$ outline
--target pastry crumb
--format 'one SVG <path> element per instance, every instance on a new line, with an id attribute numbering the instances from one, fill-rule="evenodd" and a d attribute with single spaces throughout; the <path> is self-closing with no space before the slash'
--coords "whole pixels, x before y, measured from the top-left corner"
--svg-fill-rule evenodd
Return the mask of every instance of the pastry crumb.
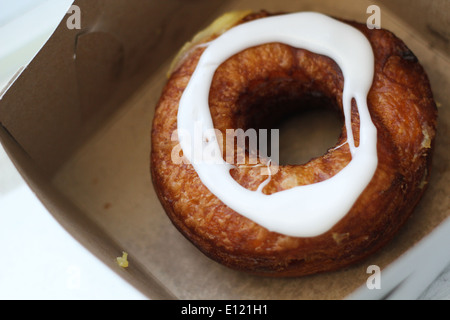
<path id="1" fill-rule="evenodd" d="M 122 257 L 117 257 L 116 260 L 119 266 L 123 268 L 127 268 L 129 266 L 128 257 L 128 253 L 124 252 L 123 253 Z"/>
<path id="2" fill-rule="evenodd" d="M 333 239 L 338 245 L 341 244 L 342 241 L 348 239 L 350 235 L 349 233 L 337 234 L 339 233 L 333 233 L 332 235 Z"/>
<path id="3" fill-rule="evenodd" d="M 427 128 L 423 128 L 422 131 L 424 137 L 422 142 L 421 147 L 425 149 L 430 149 L 431 147 L 431 138 L 428 131 L 428 126 Z"/>

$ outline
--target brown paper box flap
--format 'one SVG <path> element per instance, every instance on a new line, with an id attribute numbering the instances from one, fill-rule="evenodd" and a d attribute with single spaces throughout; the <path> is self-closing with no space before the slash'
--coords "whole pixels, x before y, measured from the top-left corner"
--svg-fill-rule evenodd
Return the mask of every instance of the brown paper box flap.
<path id="1" fill-rule="evenodd" d="M 81 0 L 73 3 L 81 8 L 81 29 L 68 30 L 65 18 L 49 41 L 6 94 L 0 104 L 0 122 L 45 172 L 53 174 L 69 155 L 110 115 L 115 112 L 137 87 L 173 53 L 173 48 L 181 45 L 204 23 L 199 12 L 193 4 L 176 1 L 129 1 L 121 0 L 111 1 L 99 0 L 95 1 Z M 176 22 L 184 15 L 191 15 L 192 21 L 185 27 L 180 28 Z M 204 13 L 212 10 L 221 3 L 208 4 L 203 1 Z"/>

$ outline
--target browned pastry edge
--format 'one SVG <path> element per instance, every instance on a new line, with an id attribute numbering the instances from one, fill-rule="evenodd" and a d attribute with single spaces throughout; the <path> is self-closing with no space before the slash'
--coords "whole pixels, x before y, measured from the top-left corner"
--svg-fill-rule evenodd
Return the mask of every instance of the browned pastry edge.
<path id="1" fill-rule="evenodd" d="M 233 211 L 216 198 L 202 183 L 191 165 L 172 163 L 171 152 L 178 142 L 170 139 L 177 125 L 178 102 L 204 49 L 200 47 L 194 48 L 180 66 L 173 72 L 164 89 L 155 111 L 152 133 L 151 172 L 156 192 L 168 216 L 178 230 L 207 256 L 233 269 L 264 276 L 301 276 L 338 269 L 356 262 L 375 252 L 391 240 L 411 214 L 426 188 L 430 173 L 432 153 L 436 131 L 437 110 L 427 76 L 417 59 L 401 40 L 387 30 L 370 30 L 363 24 L 346 21 L 366 35 L 374 48 L 375 58 L 375 75 L 373 85 L 368 97 L 368 105 L 374 123 L 378 130 L 378 147 L 379 165 L 371 182 L 346 216 L 328 232 L 317 237 L 307 238 L 291 237 L 271 232 Z M 251 48 L 232 57 L 218 68 L 212 84 L 209 104 L 215 127 L 219 129 L 262 127 L 274 124 L 266 120 L 275 116 L 279 120 L 295 111 L 293 106 L 302 103 L 310 106 L 326 104 L 341 110 L 344 79 L 338 66 L 329 58 L 306 51 L 275 43 Z M 321 157 L 313 159 L 306 164 L 281 166 L 279 171 L 263 191 L 268 194 L 297 186 L 323 181 L 340 171 L 351 159 L 347 145 L 331 149 Z M 257 169 L 243 168 L 232 172 L 234 178 L 244 187 L 255 190 L 265 179 Z M 354 105 L 352 113 L 352 123 L 356 144 L 359 138 L 358 112 Z M 266 11 L 246 16 L 241 23 L 269 15 Z M 346 141 L 345 126 L 336 146 Z"/>

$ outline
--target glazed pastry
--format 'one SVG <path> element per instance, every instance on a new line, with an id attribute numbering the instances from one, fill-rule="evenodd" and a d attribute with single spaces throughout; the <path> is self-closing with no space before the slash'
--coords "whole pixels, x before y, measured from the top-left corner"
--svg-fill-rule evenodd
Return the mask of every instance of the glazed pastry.
<path id="1" fill-rule="evenodd" d="M 400 39 L 387 30 L 368 29 L 365 24 L 339 20 L 317 13 L 270 14 L 263 11 L 255 13 L 243 12 L 225 14 L 184 47 L 172 65 L 167 83 L 156 108 L 152 132 L 151 173 L 156 192 L 168 216 L 179 231 L 206 255 L 228 267 L 254 274 L 269 276 L 300 276 L 339 269 L 361 260 L 379 249 L 391 240 L 410 215 L 424 192 L 429 178 L 436 127 L 437 112 L 427 75 L 415 56 Z M 338 142 L 325 154 L 302 165 L 277 165 L 271 158 L 237 146 L 227 139 L 230 130 L 269 129 L 304 106 L 319 107 L 324 105 L 339 111 L 344 123 Z"/>

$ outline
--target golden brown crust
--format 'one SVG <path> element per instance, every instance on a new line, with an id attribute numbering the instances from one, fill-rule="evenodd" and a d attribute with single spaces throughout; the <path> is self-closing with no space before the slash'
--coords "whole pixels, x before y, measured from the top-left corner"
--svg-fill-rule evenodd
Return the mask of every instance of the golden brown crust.
<path id="1" fill-rule="evenodd" d="M 170 78 L 157 105 L 152 132 L 151 173 L 156 192 L 168 216 L 181 233 L 209 257 L 231 268 L 259 275 L 274 276 L 299 276 L 338 269 L 365 258 L 388 242 L 408 218 L 424 191 L 429 174 L 436 127 L 437 111 L 426 74 L 416 58 L 402 41 L 386 30 L 370 30 L 363 24 L 348 22 L 365 34 L 373 46 L 376 60 L 374 82 L 368 97 L 368 103 L 373 121 L 378 130 L 378 146 L 379 164 L 373 180 L 345 217 L 327 233 L 313 238 L 295 238 L 271 232 L 233 211 L 216 198 L 202 183 L 191 165 L 173 163 L 171 159 L 172 150 L 179 143 L 170 139 L 177 125 L 178 102 L 195 68 L 203 49 L 199 47 L 192 51 Z M 212 83 L 209 104 L 215 127 L 223 132 L 227 129 L 265 126 L 269 112 L 283 117 L 292 112 L 293 101 L 326 102 L 340 110 L 344 80 L 338 66 L 329 58 L 281 44 L 268 44 L 246 50 L 234 56 L 219 67 Z M 263 192 L 270 193 L 324 180 L 334 175 L 351 160 L 348 146 L 333 149 L 304 165 L 282 166 Z M 232 171 L 234 178 L 245 187 L 254 190 L 267 178 L 254 168 L 241 168 Z M 357 110 L 353 108 L 352 117 L 356 143 L 358 143 L 359 131 Z M 263 12 L 246 17 L 242 22 L 268 15 Z M 336 146 L 346 141 L 346 135 L 344 127 Z M 286 106 L 275 113 L 272 107 L 281 105 Z"/>

